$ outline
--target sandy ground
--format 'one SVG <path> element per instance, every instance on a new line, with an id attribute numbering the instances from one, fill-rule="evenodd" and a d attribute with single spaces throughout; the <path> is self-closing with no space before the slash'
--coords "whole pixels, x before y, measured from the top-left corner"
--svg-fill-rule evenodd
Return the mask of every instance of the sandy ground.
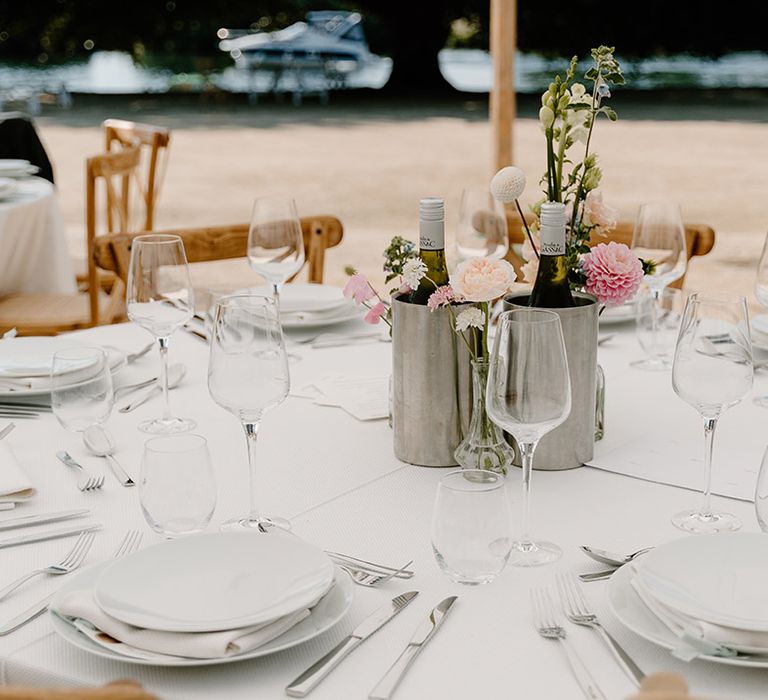
<path id="1" fill-rule="evenodd" d="M 491 134 L 484 101 L 460 99 L 430 107 L 406 104 L 344 102 L 324 108 L 308 105 L 300 109 L 271 103 L 251 107 L 243 103 L 178 103 L 120 100 L 80 102 L 71 112 L 50 111 L 38 119 L 39 129 L 55 166 L 59 194 L 73 256 L 84 257 L 84 158 L 102 150 L 99 123 L 109 115 L 163 124 L 173 129 L 171 152 L 157 216 L 157 228 L 247 222 L 254 197 L 266 194 L 289 194 L 295 197 L 301 214 L 330 213 L 342 219 L 345 231 L 343 244 L 328 254 L 325 281 L 343 284 L 345 265 L 352 265 L 379 280 L 382 251 L 392 234 L 416 237 L 418 199 L 429 194 L 446 198 L 448 235 L 454 230 L 462 188 L 487 186 L 491 173 Z M 662 105 L 654 112 L 652 94 L 627 105 L 628 118 L 599 124 L 594 142 L 604 170 L 603 197 L 620 211 L 622 219 L 633 219 L 640 202 L 667 197 L 680 201 L 686 221 L 709 223 L 718 233 L 713 253 L 692 263 L 686 282 L 688 289 L 727 288 L 752 297 L 755 267 L 768 226 L 767 205 L 768 99 L 763 96 L 740 111 L 728 97 L 711 97 L 707 109 Z M 515 161 L 530 178 L 525 198 L 530 203 L 539 197 L 537 182 L 544 168 L 543 137 L 533 116 L 535 104 L 524 103 L 514 127 Z M 217 277 L 229 281 L 233 269 L 247 281 L 253 274 L 239 261 Z"/>

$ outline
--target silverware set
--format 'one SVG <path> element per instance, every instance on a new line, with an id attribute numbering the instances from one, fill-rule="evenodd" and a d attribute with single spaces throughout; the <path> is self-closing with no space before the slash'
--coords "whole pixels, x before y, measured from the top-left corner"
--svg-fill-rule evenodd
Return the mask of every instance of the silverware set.
<path id="1" fill-rule="evenodd" d="M 104 475 L 94 476 L 91 474 L 81 465 L 70 456 L 68 452 L 64 451 L 60 451 L 55 454 L 59 460 L 67 466 L 78 471 L 79 475 L 77 485 L 80 491 L 88 491 L 100 489 L 104 484 Z"/>
<path id="2" fill-rule="evenodd" d="M 161 393 L 162 389 L 159 383 L 156 380 L 142 395 L 117 410 L 121 413 L 126 413 L 131 412 L 151 399 L 152 397 Z M 186 367 L 182 364 L 179 363 L 171 365 L 168 369 L 168 390 L 173 389 L 183 380 L 186 373 Z"/>
<path id="3" fill-rule="evenodd" d="M 579 578 L 585 582 L 605 580 L 611 576 L 620 567 L 632 561 L 637 557 L 650 551 L 653 547 L 646 547 L 629 554 L 625 555 L 613 553 L 608 551 L 582 545 L 580 548 L 588 557 L 611 568 L 604 570 L 579 574 Z"/>
<path id="4" fill-rule="evenodd" d="M 413 562 L 409 561 L 403 567 L 396 568 L 381 564 L 368 561 L 336 552 L 326 551 L 327 555 L 341 568 L 347 572 L 355 583 L 362 586 L 372 587 L 388 581 L 394 578 L 409 579 L 414 576 L 414 572 L 408 569 Z"/>
<path id="5" fill-rule="evenodd" d="M 21 419 L 30 419 L 39 418 L 42 413 L 51 413 L 52 409 L 50 403 L 38 402 L 0 401 L 0 418 Z"/>

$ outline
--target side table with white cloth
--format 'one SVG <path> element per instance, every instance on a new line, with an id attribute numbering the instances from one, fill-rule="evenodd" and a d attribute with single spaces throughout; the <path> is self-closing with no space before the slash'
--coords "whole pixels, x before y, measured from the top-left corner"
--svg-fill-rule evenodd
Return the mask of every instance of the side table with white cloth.
<path id="1" fill-rule="evenodd" d="M 53 185 L 40 177 L 30 177 L 17 180 L 15 190 L 5 198 L 0 198 L 0 296 L 15 293 L 51 293 L 74 294 L 76 290 L 75 273 L 67 245 L 62 214 Z"/>
<path id="2" fill-rule="evenodd" d="M 460 596 L 443 626 L 397 689 L 397 700 L 496 698 L 564 699 L 581 697 L 561 651 L 550 641 L 539 637 L 533 626 L 529 592 L 533 586 L 554 586 L 555 572 L 598 570 L 577 548 L 584 544 L 626 552 L 680 538 L 669 516 L 697 499 L 692 491 L 658 482 L 667 479 L 695 489 L 676 459 L 664 461 L 665 423 L 674 419 L 679 452 L 696 461 L 701 452 L 697 416 L 668 389 L 669 375 L 642 373 L 627 364 L 639 350 L 631 328 L 611 329 L 615 337 L 599 349 L 607 380 L 606 439 L 596 448 L 596 468 L 536 473 L 536 531 L 562 545 L 565 556 L 556 566 L 530 569 L 508 568 L 491 584 L 474 588 L 452 584 L 437 568 L 430 545 L 430 522 L 437 483 L 447 472 L 401 464 L 393 457 L 391 431 L 386 420 L 359 421 L 337 407 L 319 405 L 301 396 L 290 396 L 282 407 L 267 416 L 259 453 L 264 509 L 289 516 L 295 534 L 321 547 L 380 562 L 412 561 L 416 575 L 408 581 L 395 579 L 377 588 L 356 588 L 351 611 L 336 627 L 304 644 L 257 659 L 198 669 L 157 668 L 106 660 L 72 647 L 55 633 L 47 615 L 0 639 L 0 684 L 96 686 L 120 678 L 133 678 L 161 698 L 213 698 L 280 700 L 286 685 L 354 629 L 368 614 L 395 595 L 417 589 L 421 595 L 326 678 L 310 697 L 322 700 L 365 698 L 431 609 L 448 594 Z M 102 490 L 81 493 L 54 453 L 64 448 L 91 470 L 105 468 L 49 415 L 21 422 L 5 440 L 39 492 L 31 502 L 17 508 L 15 514 L 89 507 L 103 526 L 85 564 L 106 560 L 129 528 L 145 531 L 145 545 L 158 541 L 142 520 L 137 489 L 123 489 L 109 474 Z M 186 380 L 173 392 L 210 444 L 218 492 L 218 504 L 209 532 L 244 508 L 248 475 L 241 427 L 211 401 L 206 384 L 208 346 L 195 336 L 181 332 L 171 350 L 171 361 L 187 365 Z M 589 602 L 605 626 L 646 673 L 669 669 L 684 674 L 695 694 L 723 700 L 764 699 L 768 669 L 741 668 L 696 660 L 686 663 L 626 629 L 609 610 L 605 581 L 583 586 Z M 292 386 L 301 388 L 326 375 L 369 377 L 389 374 L 391 345 L 374 343 L 327 348 L 293 345 L 302 360 L 291 364 Z M 609 699 L 630 697 L 635 689 L 591 630 L 567 624 L 568 635 Z M 720 492 L 728 491 L 728 477 L 759 466 L 725 459 L 725 452 L 745 429 L 762 434 L 763 413 L 745 402 L 722 421 Z M 144 438 L 135 427 L 158 410 L 152 401 L 131 414 L 114 413 L 109 423 L 123 465 L 136 479 Z M 60 554 L 63 543 L 57 540 L 0 551 L 0 584 Z M 77 332 L 71 338 L 133 351 L 146 344 L 146 333 L 133 325 L 120 325 Z M 51 576 L 0 603 L 0 624 L 62 584 Z M 758 531 L 753 507 L 743 485 L 726 506 L 742 519 L 746 531 Z M 141 378 L 156 370 L 156 359 L 146 356 L 121 371 L 121 383 Z M 608 472 L 613 454 L 635 469 L 631 476 Z M 519 471 L 509 475 L 513 511 L 519 507 Z M 755 394 L 768 390 L 767 377 L 757 374 Z"/>

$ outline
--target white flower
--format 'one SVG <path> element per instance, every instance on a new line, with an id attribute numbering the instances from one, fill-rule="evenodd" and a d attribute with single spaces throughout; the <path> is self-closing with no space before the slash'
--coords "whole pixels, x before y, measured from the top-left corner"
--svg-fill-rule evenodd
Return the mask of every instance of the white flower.
<path id="1" fill-rule="evenodd" d="M 490 187 L 491 192 L 494 198 L 500 202 L 505 203 L 509 203 L 513 202 L 523 194 L 526 184 L 526 178 L 524 173 L 520 168 L 513 166 L 507 166 L 498 171 L 491 180 Z"/>
<path id="2" fill-rule="evenodd" d="M 428 268 L 422 259 L 417 256 L 406 261 L 403 267 L 403 271 L 402 275 L 403 283 L 413 290 L 417 289 L 422 278 L 426 275 Z"/>
<path id="3" fill-rule="evenodd" d="M 573 98 L 578 98 L 582 96 L 586 93 L 586 89 L 584 85 L 580 83 L 574 83 L 571 88 L 571 94 Z"/>
<path id="4" fill-rule="evenodd" d="M 577 126 L 571 130 L 569 135 L 574 142 L 580 142 L 586 144 L 589 133 L 588 129 L 584 126 Z"/>
<path id="5" fill-rule="evenodd" d="M 484 327 L 485 319 L 485 315 L 482 310 L 475 307 L 473 307 L 463 311 L 456 317 L 455 330 L 458 333 L 466 330 L 471 327 L 481 329 Z"/>
<path id="6" fill-rule="evenodd" d="M 539 120 L 541 124 L 544 129 L 549 129 L 554 122 L 554 112 L 550 107 L 544 106 L 539 111 Z"/>

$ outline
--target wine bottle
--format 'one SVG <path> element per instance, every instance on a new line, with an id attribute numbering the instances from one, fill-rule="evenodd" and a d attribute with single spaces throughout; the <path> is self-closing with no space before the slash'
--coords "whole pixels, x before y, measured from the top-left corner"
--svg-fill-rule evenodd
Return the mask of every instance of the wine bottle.
<path id="1" fill-rule="evenodd" d="M 449 276 L 445 254 L 445 238 L 444 231 L 445 207 L 443 198 L 424 198 L 420 200 L 419 213 L 419 256 L 426 266 L 427 272 L 420 282 L 418 288 L 411 293 L 410 302 L 415 304 L 426 305 L 429 298 L 436 288 L 449 283 Z"/>
<path id="2" fill-rule="evenodd" d="M 529 306 L 547 308 L 575 307 L 568 280 L 568 269 L 566 261 L 565 228 L 565 204 L 557 202 L 546 202 L 541 205 L 540 220 L 540 256 L 537 276 L 529 300 Z"/>

